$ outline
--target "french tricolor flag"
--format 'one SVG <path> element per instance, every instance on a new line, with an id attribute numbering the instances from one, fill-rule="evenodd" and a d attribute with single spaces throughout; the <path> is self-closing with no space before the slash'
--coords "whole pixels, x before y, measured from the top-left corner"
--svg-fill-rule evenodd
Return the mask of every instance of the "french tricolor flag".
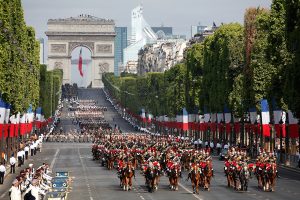
<path id="1" fill-rule="evenodd" d="M 196 119 L 196 115 L 194 114 L 188 114 L 188 129 L 190 130 L 194 130 L 195 126 L 194 124 L 195 124 Z"/>
<path id="2" fill-rule="evenodd" d="M 28 122 L 27 127 L 27 133 L 30 133 L 32 131 L 34 119 L 34 114 L 32 110 L 32 106 L 31 105 L 27 111 L 27 124 Z"/>
<path id="3" fill-rule="evenodd" d="M 257 113 L 256 108 L 250 108 L 249 111 L 250 116 L 250 120 L 251 124 L 254 124 L 256 121 L 257 117 Z"/>
<path id="4" fill-rule="evenodd" d="M 204 121 L 203 119 L 204 123 L 204 130 L 205 132 L 208 128 L 208 123 L 210 120 L 210 113 L 205 113 L 204 116 Z"/>
<path id="5" fill-rule="evenodd" d="M 176 128 L 181 129 L 182 129 L 183 120 L 183 116 L 181 115 L 176 115 Z"/>
<path id="6" fill-rule="evenodd" d="M 212 113 L 211 116 L 211 122 L 210 126 L 212 126 L 210 128 L 211 132 L 216 132 L 217 130 L 217 126 L 216 128 L 217 122 L 217 113 Z"/>
<path id="7" fill-rule="evenodd" d="M 8 116 L 10 116 L 10 112 L 11 106 L 10 104 L 6 103 L 5 112 L 4 127 L 4 138 L 6 138 L 10 135 L 8 134 L 9 132 L 9 121 L 10 117 Z"/>
<path id="8" fill-rule="evenodd" d="M 36 127 L 40 129 L 42 125 L 42 108 L 40 107 L 38 107 L 36 111 Z"/>
<path id="9" fill-rule="evenodd" d="M 153 117 L 153 115 L 149 113 L 149 114 L 146 115 L 148 116 L 147 119 L 148 123 L 151 123 L 151 121 Z"/>
<path id="10" fill-rule="evenodd" d="M 2 133 L 4 129 L 5 115 L 6 108 L 6 104 L 0 97 L 0 141 L 2 138 Z"/>
<path id="11" fill-rule="evenodd" d="M 262 123 L 262 132 L 264 136 L 269 137 L 270 137 L 270 124 L 269 126 L 270 120 L 270 116 L 268 103 L 266 99 L 262 99 L 260 103 L 261 103 L 261 109 L 262 113 L 261 111 Z"/>
<path id="12" fill-rule="evenodd" d="M 298 119 L 294 117 L 293 113 L 289 110 L 288 112 L 289 124 L 289 134 L 290 138 L 297 138 L 299 134 L 299 130 Z"/>
<path id="13" fill-rule="evenodd" d="M 23 135 L 27 132 L 26 126 L 26 122 L 27 118 L 25 112 L 20 119 L 20 134 Z"/>
<path id="14" fill-rule="evenodd" d="M 282 137 L 285 137 L 286 135 L 285 123 L 286 119 L 286 113 L 283 111 L 277 108 L 273 111 L 274 117 L 274 122 L 276 134 L 277 137 L 280 137 L 280 133 Z M 282 121 L 282 124 L 280 124 L 280 121 Z"/>
<path id="15" fill-rule="evenodd" d="M 182 120 L 183 118 L 182 124 L 183 122 L 183 127 L 182 125 L 183 129 L 182 127 L 183 131 L 187 131 L 188 129 L 188 124 L 189 120 L 188 117 L 188 113 L 186 109 L 187 108 L 183 108 L 183 116 Z"/>
<path id="16" fill-rule="evenodd" d="M 141 117 L 143 122 L 146 122 L 146 116 L 145 109 L 142 109 L 141 112 Z"/>
<path id="17" fill-rule="evenodd" d="M 222 122 L 224 121 L 224 117 L 223 113 L 217 113 L 217 117 L 218 129 L 219 133 L 223 133 L 223 127 Z"/>
<path id="18" fill-rule="evenodd" d="M 13 115 L 8 119 L 10 120 L 9 133 L 9 137 L 11 137 L 11 138 L 15 136 L 15 132 L 16 122 L 16 117 L 17 116 Z"/>
<path id="19" fill-rule="evenodd" d="M 231 132 L 231 124 L 230 126 L 231 120 L 231 114 L 230 110 L 226 107 L 224 109 L 225 125 L 226 126 L 225 129 L 227 134 L 230 134 Z"/>

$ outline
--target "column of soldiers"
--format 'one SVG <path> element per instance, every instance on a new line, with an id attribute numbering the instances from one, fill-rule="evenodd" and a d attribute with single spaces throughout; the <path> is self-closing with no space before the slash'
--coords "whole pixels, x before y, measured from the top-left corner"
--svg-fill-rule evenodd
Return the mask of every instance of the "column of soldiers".
<path id="1" fill-rule="evenodd" d="M 68 115 L 72 117 L 72 121 L 74 125 L 78 125 L 78 128 L 71 130 L 65 133 L 62 128 L 53 133 L 49 134 L 46 141 L 53 142 L 90 142 L 94 141 L 94 137 L 99 130 L 109 129 L 111 128 L 108 122 L 104 118 L 104 112 L 107 111 L 107 107 L 97 106 L 97 102 L 93 100 L 77 100 L 72 102 L 72 106 L 69 106 L 69 111 Z"/>

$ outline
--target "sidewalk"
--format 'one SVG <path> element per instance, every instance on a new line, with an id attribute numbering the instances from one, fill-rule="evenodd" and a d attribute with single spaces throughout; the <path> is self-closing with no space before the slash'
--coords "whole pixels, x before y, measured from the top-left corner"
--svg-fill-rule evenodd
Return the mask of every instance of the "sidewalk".
<path id="1" fill-rule="evenodd" d="M 289 166 L 285 164 L 278 164 L 280 167 L 294 172 L 300 173 L 300 168 L 298 166 L 292 165 Z"/>
<path id="2" fill-rule="evenodd" d="M 36 152 L 38 153 L 34 156 L 29 156 L 28 160 L 25 160 L 24 165 L 20 166 L 22 167 L 17 167 L 16 165 L 16 169 L 15 174 L 10 174 L 10 165 L 9 165 L 5 168 L 7 169 L 5 177 L 4 184 L 2 185 L 0 185 L 0 199 L 9 199 L 8 195 L 8 191 L 10 188 L 13 180 L 19 175 L 21 170 L 27 168 L 30 163 L 32 163 L 33 164 L 35 169 L 39 167 L 44 162 L 48 163 L 48 165 L 51 161 L 50 158 L 47 154 L 47 150 L 42 149 L 42 152 Z M 52 151 L 51 154 L 53 154 Z M 53 155 L 51 158 L 52 159 Z"/>

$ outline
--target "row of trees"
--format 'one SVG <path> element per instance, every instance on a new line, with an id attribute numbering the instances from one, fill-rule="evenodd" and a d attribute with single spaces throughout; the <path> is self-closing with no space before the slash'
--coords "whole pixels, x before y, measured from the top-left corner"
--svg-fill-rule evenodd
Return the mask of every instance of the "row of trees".
<path id="1" fill-rule="evenodd" d="M 207 37 L 204 42 L 195 44 L 186 50 L 184 62 L 175 66 L 164 73 L 148 73 L 145 77 L 128 76 L 117 78 L 110 74 L 104 75 L 104 84 L 123 105 L 138 113 L 143 108 L 155 115 L 163 115 L 174 116 L 186 107 L 189 113 L 198 112 L 222 112 L 227 106 L 236 116 L 240 117 L 250 108 L 255 107 L 260 110 L 259 101 L 265 98 L 286 110 L 290 108 L 300 119 L 300 45 L 299 41 L 300 5 L 300 0 L 291 1 L 274 0 L 270 10 L 259 8 L 250 8 L 245 11 L 244 26 L 234 23 L 220 26 L 213 35 Z"/>
<path id="2" fill-rule="evenodd" d="M 61 69 L 57 69 L 49 71 L 47 71 L 47 66 L 45 65 L 41 65 L 40 68 L 40 107 L 42 107 L 45 118 L 52 116 L 57 108 L 60 96 L 61 96 L 61 88 L 62 84 L 63 72 Z"/>
<path id="3" fill-rule="evenodd" d="M 40 106 L 45 110 L 46 117 L 51 116 L 58 103 L 58 93 L 61 89 L 62 75 L 62 71 L 58 70 L 50 71 L 46 72 L 46 66 L 40 66 L 39 55 L 39 43 L 35 37 L 35 32 L 33 28 L 26 26 L 21 0 L 0 0 L 0 90 L 1 98 L 12 106 L 11 113 L 14 114 L 18 112 L 23 113 L 32 105 L 34 109 Z"/>
<path id="4" fill-rule="evenodd" d="M 2 99 L 11 104 L 13 112 L 24 112 L 32 104 L 33 107 L 37 107 L 39 103 L 39 44 L 35 38 L 34 28 L 26 26 L 22 9 L 21 0 L 1 0 L 0 3 L 0 74 L 0 90 L 2 95 Z"/>

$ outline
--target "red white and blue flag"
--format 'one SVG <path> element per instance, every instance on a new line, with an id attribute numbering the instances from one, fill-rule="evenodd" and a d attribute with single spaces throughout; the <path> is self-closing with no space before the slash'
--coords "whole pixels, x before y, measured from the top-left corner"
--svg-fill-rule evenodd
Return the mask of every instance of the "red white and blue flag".
<path id="1" fill-rule="evenodd" d="M 29 109 L 27 111 L 27 133 L 30 133 L 32 131 L 34 119 L 34 114 L 32 110 L 32 106 L 30 105 Z"/>
<path id="2" fill-rule="evenodd" d="M 261 109 L 262 113 L 261 111 L 262 123 L 262 132 L 264 136 L 269 137 L 270 137 L 270 124 L 269 126 L 270 120 L 270 116 L 268 103 L 266 99 L 262 99 L 260 103 L 261 103 Z"/>
<path id="3" fill-rule="evenodd" d="M 251 124 L 255 124 L 257 117 L 257 112 L 255 108 L 250 108 L 249 111 L 250 116 L 250 120 Z"/>
<path id="4" fill-rule="evenodd" d="M 280 135 L 283 137 L 287 136 L 286 135 L 285 120 L 286 122 L 286 114 L 283 110 L 276 108 L 273 112 L 274 117 L 274 121 L 276 136 L 279 137 L 280 137 Z M 280 123 L 281 120 L 281 125 Z"/>
<path id="5" fill-rule="evenodd" d="M 6 102 L 5 112 L 4 127 L 4 138 L 7 138 L 9 135 L 9 120 L 11 105 L 7 103 Z"/>
<path id="6" fill-rule="evenodd" d="M 20 119 L 20 134 L 23 135 L 26 133 L 27 133 L 27 127 L 26 123 L 27 119 L 27 115 L 24 113 Z"/>
<path id="7" fill-rule="evenodd" d="M 183 108 L 183 115 L 182 119 L 184 120 L 182 120 L 183 126 L 182 127 L 183 131 L 187 131 L 188 129 L 188 121 L 189 123 L 188 117 L 188 113 L 186 109 L 187 108 Z"/>
<path id="8" fill-rule="evenodd" d="M 36 126 L 39 130 L 41 128 L 42 124 L 42 108 L 40 107 L 38 107 L 36 111 Z"/>
<path id="9" fill-rule="evenodd" d="M 141 112 L 141 117 L 143 122 L 146 122 L 146 116 L 145 109 L 142 109 Z"/>
<path id="10" fill-rule="evenodd" d="M 82 62 L 82 48 L 81 48 L 79 56 L 78 69 L 81 77 L 83 77 L 82 64 L 83 60 Z"/>
<path id="11" fill-rule="evenodd" d="M 297 138 L 299 134 L 299 130 L 298 119 L 294 117 L 293 113 L 289 110 L 288 112 L 289 124 L 289 134 L 290 138 Z"/>
<path id="12" fill-rule="evenodd" d="M 6 104 L 0 97 L 0 141 L 2 138 L 2 133 L 4 130 L 5 114 L 6 108 Z"/>
<path id="13" fill-rule="evenodd" d="M 224 109 L 225 125 L 225 128 L 227 135 L 231 133 L 231 124 L 230 126 L 231 120 L 231 114 L 230 110 L 226 107 Z"/>

